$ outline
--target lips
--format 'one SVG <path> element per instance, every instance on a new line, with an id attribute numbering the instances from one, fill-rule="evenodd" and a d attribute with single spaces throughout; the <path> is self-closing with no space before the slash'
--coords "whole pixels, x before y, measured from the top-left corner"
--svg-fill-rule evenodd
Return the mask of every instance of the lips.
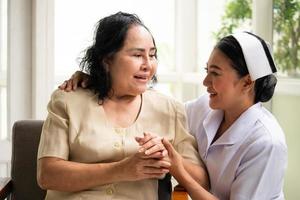
<path id="1" fill-rule="evenodd" d="M 209 94 L 216 95 L 217 93 L 213 91 L 208 89 L 207 91 Z"/>
<path id="2" fill-rule="evenodd" d="M 207 91 L 210 95 L 210 97 L 214 97 L 218 94 L 217 93 L 210 89 L 207 89 Z"/>
<path id="3" fill-rule="evenodd" d="M 149 76 L 136 75 L 133 77 L 137 79 L 142 79 L 147 80 L 148 78 L 147 77 Z"/>
<path id="4" fill-rule="evenodd" d="M 145 74 L 136 74 L 138 75 L 134 75 L 134 78 L 140 81 L 148 81 L 149 77 L 149 75 Z"/>

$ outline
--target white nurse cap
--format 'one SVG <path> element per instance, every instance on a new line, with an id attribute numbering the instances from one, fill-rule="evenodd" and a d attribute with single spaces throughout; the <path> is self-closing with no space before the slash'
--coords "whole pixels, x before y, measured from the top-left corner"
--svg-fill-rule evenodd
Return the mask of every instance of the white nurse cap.
<path id="1" fill-rule="evenodd" d="M 250 76 L 253 81 L 264 76 L 277 72 L 273 59 L 270 48 L 270 45 L 265 42 L 264 40 L 257 36 L 251 33 L 247 32 L 240 32 L 232 35 L 239 43 L 242 49 L 243 53 L 246 63 Z"/>

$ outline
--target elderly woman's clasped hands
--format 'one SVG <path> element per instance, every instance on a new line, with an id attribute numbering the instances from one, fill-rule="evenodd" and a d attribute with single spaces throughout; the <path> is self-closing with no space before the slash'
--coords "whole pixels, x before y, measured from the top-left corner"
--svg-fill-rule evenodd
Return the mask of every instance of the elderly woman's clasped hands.
<path id="1" fill-rule="evenodd" d="M 171 166 L 170 160 L 168 156 L 168 152 L 162 142 L 164 138 L 148 133 L 144 133 L 144 137 L 135 137 L 135 140 L 138 142 L 139 146 L 138 152 L 130 157 L 124 160 L 124 171 L 127 175 L 130 174 L 132 175 L 132 180 L 138 180 L 150 178 L 163 178 L 166 173 L 168 173 Z"/>

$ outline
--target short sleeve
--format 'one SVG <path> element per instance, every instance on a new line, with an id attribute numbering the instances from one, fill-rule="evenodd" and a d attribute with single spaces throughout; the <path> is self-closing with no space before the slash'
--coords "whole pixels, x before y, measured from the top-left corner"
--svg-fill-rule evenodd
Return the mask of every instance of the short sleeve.
<path id="1" fill-rule="evenodd" d="M 196 136 L 200 123 L 202 123 L 207 115 L 211 110 L 209 107 L 209 96 L 206 94 L 205 94 L 196 99 L 192 100 L 185 103 L 185 108 L 187 116 L 187 120 L 189 131 L 192 135 Z"/>
<path id="2" fill-rule="evenodd" d="M 57 157 L 63 159 L 68 160 L 69 155 L 68 132 L 68 127 L 69 123 L 68 119 L 66 101 L 65 103 L 63 91 L 56 91 L 52 94 L 51 99 L 47 107 L 48 111 L 48 115 L 43 125 L 40 141 L 38 153 L 38 159 L 45 157 Z"/>
<path id="3" fill-rule="evenodd" d="M 232 185 L 230 197 L 231 200 L 242 200 L 251 199 L 255 200 L 268 199 L 284 199 L 282 189 L 283 185 L 284 173 L 287 166 L 287 150 L 279 143 L 273 143 L 268 140 L 261 140 L 252 145 L 246 153 L 238 170 L 236 176 L 236 178 Z"/>
<path id="4" fill-rule="evenodd" d="M 196 140 L 195 139 L 190 133 L 188 133 L 187 123 L 185 110 L 183 105 L 179 103 L 176 103 L 176 107 L 175 126 L 175 137 L 173 143 L 173 145 L 178 152 L 182 155 L 182 157 L 196 164 L 200 164 L 201 165 L 203 164 L 198 153 Z"/>

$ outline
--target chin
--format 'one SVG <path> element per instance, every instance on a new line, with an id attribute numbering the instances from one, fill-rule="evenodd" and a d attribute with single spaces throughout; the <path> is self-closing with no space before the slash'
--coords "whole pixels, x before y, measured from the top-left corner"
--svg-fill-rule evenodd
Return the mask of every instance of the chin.
<path id="1" fill-rule="evenodd" d="M 216 109 L 220 109 L 218 105 L 210 100 L 209 102 L 209 106 L 210 108 L 215 110 Z"/>
<path id="2" fill-rule="evenodd" d="M 133 92 L 137 95 L 139 95 L 143 93 L 147 90 L 147 87 L 143 88 L 138 88 Z"/>

